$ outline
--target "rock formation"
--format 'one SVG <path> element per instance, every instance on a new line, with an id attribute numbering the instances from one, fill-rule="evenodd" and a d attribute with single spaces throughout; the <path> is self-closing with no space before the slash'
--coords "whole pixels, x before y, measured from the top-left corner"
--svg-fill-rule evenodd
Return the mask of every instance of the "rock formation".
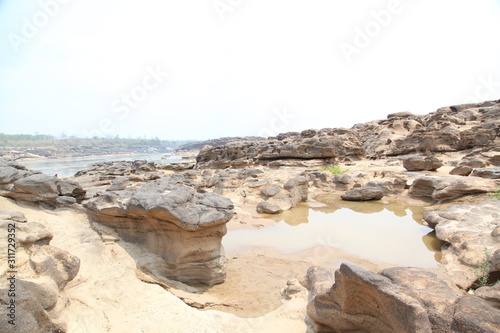
<path id="1" fill-rule="evenodd" d="M 64 180 L 37 172 L 31 171 L 15 162 L 0 160 L 0 195 L 22 201 L 37 203 L 42 203 L 52 207 L 59 205 L 67 205 L 79 202 L 85 198 L 85 191 L 77 182 L 69 180 Z"/>
<path id="2" fill-rule="evenodd" d="M 164 262 L 163 266 L 154 268 L 166 277 L 191 284 L 202 284 L 211 285 L 222 283 L 225 278 L 225 259 L 221 241 L 226 232 L 225 224 L 233 217 L 233 205 L 230 200 L 213 193 L 198 193 L 194 185 L 187 182 L 179 182 L 172 178 L 164 178 L 147 183 L 137 191 L 108 191 L 84 203 L 94 220 L 107 226 L 114 228 L 125 241 L 138 244 L 163 258 Z"/>
<path id="3" fill-rule="evenodd" d="M 456 205 L 444 210 L 427 212 L 423 215 L 425 221 L 436 230 L 436 237 L 446 242 L 446 246 L 442 249 L 443 257 L 442 262 L 453 278 L 456 284 L 464 288 L 469 287 L 476 279 L 469 269 L 476 269 L 479 261 L 485 257 L 485 248 L 491 256 L 491 266 L 488 271 L 496 278 L 500 280 L 500 200 L 488 200 L 475 205 Z"/>
<path id="4" fill-rule="evenodd" d="M 300 165 L 309 160 L 316 160 L 324 164 L 334 160 L 339 161 L 354 160 L 365 157 L 371 159 L 420 153 L 470 151 L 468 158 L 476 157 L 494 165 L 500 165 L 500 138 L 500 121 L 498 115 L 500 111 L 500 101 L 461 105 L 441 108 L 435 112 L 422 116 L 404 112 L 389 115 L 387 119 L 355 125 L 352 129 L 336 129 L 306 130 L 300 133 L 285 133 L 269 140 L 257 142 L 236 142 L 217 147 L 204 147 L 197 158 L 197 168 L 220 168 L 231 167 L 238 168 L 256 165 L 278 166 L 283 165 Z M 431 163 L 432 170 L 438 167 L 436 163 Z"/>
<path id="5" fill-rule="evenodd" d="M 328 291 L 323 291 L 324 287 L 317 288 L 320 292 L 312 297 L 307 309 L 308 314 L 315 324 L 315 332 L 369 332 L 373 333 L 426 332 L 442 333 L 449 332 L 497 332 L 500 328 L 500 310 L 481 298 L 474 296 L 461 296 L 433 273 L 421 269 L 400 267 L 385 269 L 377 274 L 366 270 L 353 264 L 344 263 L 335 273 L 335 282 Z"/>
<path id="6" fill-rule="evenodd" d="M 51 232 L 41 224 L 34 222 L 28 222 L 22 213 L 13 211 L 0 211 L 0 229 L 3 235 L 12 234 L 15 241 L 16 249 L 15 256 L 8 256 L 8 244 L 14 244 L 7 241 L 7 237 L 0 238 L 0 276 L 6 277 L 0 281 L 0 314 L 3 320 L 1 332 L 66 332 L 65 323 L 59 321 L 58 316 L 66 301 L 64 296 L 60 294 L 68 282 L 75 278 L 79 270 L 80 262 L 78 258 L 59 248 L 49 245 L 53 236 Z M 14 300 L 14 312 L 9 308 L 12 304 L 11 300 Z M 9 319 L 14 321 L 15 325 L 8 323 Z"/>

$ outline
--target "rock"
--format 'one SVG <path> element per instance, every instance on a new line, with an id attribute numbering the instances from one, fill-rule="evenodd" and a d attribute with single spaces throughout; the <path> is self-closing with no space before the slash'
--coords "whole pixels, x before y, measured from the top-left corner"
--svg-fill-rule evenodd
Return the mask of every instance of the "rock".
<path id="1" fill-rule="evenodd" d="M 42 225 L 36 222 L 30 222 L 28 223 L 24 223 L 16 224 L 16 236 L 18 241 L 23 244 L 29 246 L 33 244 L 47 245 L 53 237 L 52 232 Z"/>
<path id="2" fill-rule="evenodd" d="M 86 194 L 86 191 L 82 189 L 81 185 L 77 182 L 73 180 L 58 180 L 57 182 L 58 194 L 61 196 L 72 197 L 76 199 L 78 201 L 80 201 L 84 199 Z"/>
<path id="3" fill-rule="evenodd" d="M 454 315 L 454 319 L 452 328 L 453 332 L 460 333 L 472 332 L 483 333 L 496 333 L 500 331 L 500 310 L 493 307 L 485 301 L 480 298 L 472 296 L 464 296 L 459 298 L 456 307 Z"/>
<path id="4" fill-rule="evenodd" d="M 272 186 L 267 186 L 262 189 L 261 192 L 264 196 L 269 197 L 275 196 L 277 194 L 282 190 L 279 186 L 275 185 L 270 185 Z"/>
<path id="5" fill-rule="evenodd" d="M 35 174 L 16 180 L 13 184 L 13 188 L 11 192 L 5 195 L 14 199 L 19 200 L 33 202 L 47 202 L 55 200 L 59 196 L 59 192 L 57 186 L 58 179 L 55 177 L 42 174 Z"/>
<path id="6" fill-rule="evenodd" d="M 348 191 L 341 195 L 342 200 L 351 201 L 359 201 L 380 200 L 384 196 L 384 192 L 382 189 L 375 187 L 362 187 L 360 188 L 355 188 L 349 191 Z"/>
<path id="7" fill-rule="evenodd" d="M 307 178 L 302 176 L 303 177 L 299 177 L 293 178 L 289 180 L 284 184 L 283 188 L 288 191 L 290 192 L 293 201 L 302 202 L 304 202 L 308 200 L 308 182 Z"/>
<path id="8" fill-rule="evenodd" d="M 396 267 L 383 270 L 378 274 L 388 277 L 392 282 L 404 287 L 414 293 L 414 297 L 422 304 L 427 311 L 432 328 L 432 333 L 448 333 L 452 323 L 457 295 L 453 291 L 444 281 L 438 279 L 434 273 L 418 268 L 410 268 Z"/>
<path id="9" fill-rule="evenodd" d="M 317 266 L 311 266 L 307 271 L 304 284 L 309 292 L 309 301 L 311 301 L 314 296 L 327 292 L 327 290 L 331 288 L 334 283 L 334 274 L 329 270 L 323 267 Z"/>
<path id="10" fill-rule="evenodd" d="M 493 192 L 495 189 L 495 182 L 476 177 L 465 177 L 443 176 L 422 176 L 414 181 L 410 188 L 409 194 L 416 197 L 425 197 L 437 200 L 453 199 L 463 195 L 470 194 Z"/>
<path id="11" fill-rule="evenodd" d="M 306 289 L 301 285 L 297 279 L 287 280 L 287 286 L 283 289 L 281 290 L 281 294 L 285 300 L 289 300 L 293 298 L 301 297 L 302 294 L 306 292 Z"/>
<path id="12" fill-rule="evenodd" d="M 497 282 L 495 285 L 491 286 L 484 286 L 480 288 L 478 288 L 475 292 L 475 296 L 479 297 L 483 299 L 489 303 L 492 306 L 497 309 L 500 309 L 500 283 Z"/>
<path id="13" fill-rule="evenodd" d="M 431 332 L 431 323 L 426 310 L 410 290 L 394 283 L 387 277 L 367 271 L 355 265 L 343 263 L 335 273 L 335 283 L 328 292 L 316 296 L 313 301 L 308 304 L 307 311 L 308 315 L 315 323 L 320 325 L 318 332 Z"/>
<path id="14" fill-rule="evenodd" d="M 371 187 L 378 188 L 382 190 L 384 195 L 396 195 L 401 193 L 405 190 L 407 182 L 407 180 L 398 177 L 391 180 L 375 180 L 369 181 L 366 185 L 366 187 Z"/>
<path id="15" fill-rule="evenodd" d="M 476 169 L 472 172 L 472 176 L 480 177 L 483 178 L 496 179 L 500 179 L 500 167 L 496 168 L 486 168 Z"/>
<path id="16" fill-rule="evenodd" d="M 256 208 L 257 212 L 263 214 L 277 214 L 283 212 L 283 211 L 280 206 L 264 201 L 258 204 Z"/>
<path id="17" fill-rule="evenodd" d="M 12 280 L 7 278 L 12 276 L 11 267 L 7 266 L 7 250 L 8 244 L 7 239 L 0 238 L 0 275 L 5 276 L 0 282 L 0 316 L 6 320 L 0 327 L 0 332 L 66 332 L 64 319 L 59 318 L 60 313 L 58 309 L 59 304 L 62 308 L 68 300 L 66 295 L 60 292 L 68 282 L 76 276 L 79 266 L 79 260 L 65 251 L 49 245 L 53 234 L 41 224 L 34 222 L 26 222 L 26 218 L 22 213 L 13 211 L 0 211 L 0 230 L 6 235 L 12 228 L 12 224 L 15 224 L 16 245 L 15 280 L 15 297 L 9 296 Z M 11 298 L 15 300 L 15 326 L 8 323 L 10 311 L 9 307 Z"/>
<path id="18" fill-rule="evenodd" d="M 37 274 L 45 275 L 51 278 L 56 283 L 60 290 L 61 290 L 65 287 L 67 283 L 75 278 L 80 268 L 80 260 L 76 257 L 61 249 L 48 245 L 44 245 L 34 248 L 30 257 L 30 262 Z"/>
<path id="19" fill-rule="evenodd" d="M 433 156 L 424 157 L 420 156 L 415 157 L 410 157 L 403 160 L 403 165 L 406 170 L 411 171 L 422 171 L 426 170 L 433 171 L 444 165 L 440 160 Z"/>
<path id="20" fill-rule="evenodd" d="M 364 151 L 362 144 L 357 135 L 354 131 L 345 129 L 324 129 L 320 130 L 306 130 L 300 135 L 290 136 L 281 140 L 268 140 L 257 142 L 235 142 L 229 143 L 223 146 L 206 148 L 202 149 L 197 157 L 197 168 L 223 168 L 231 166 L 237 168 L 253 165 L 265 165 L 279 160 L 298 159 L 302 160 L 311 159 L 326 159 L 338 157 L 343 158 L 349 156 L 357 158 L 364 156 Z"/>
<path id="21" fill-rule="evenodd" d="M 135 192 L 120 191 L 116 192 L 107 192 L 98 197 L 88 200 L 85 204 L 94 220 L 114 229 L 123 240 L 136 244 L 158 255 L 165 261 L 159 268 L 165 277 L 191 284 L 202 284 L 211 285 L 222 283 L 225 278 L 225 260 L 221 240 L 226 233 L 226 224 L 233 216 L 233 205 L 230 200 L 214 193 L 197 193 L 195 185 L 167 177 L 149 182 Z"/>
<path id="22" fill-rule="evenodd" d="M 468 176 L 472 173 L 473 169 L 472 167 L 468 166 L 457 166 L 448 173 L 451 175 Z"/>
<path id="23" fill-rule="evenodd" d="M 8 210 L 0 210 L 0 220 L 8 220 L 18 222 L 27 222 L 27 220 L 24 214 L 20 212 L 16 211 Z"/>
<path id="24" fill-rule="evenodd" d="M 435 228 L 437 238 L 447 242 L 450 245 L 443 249 L 442 253 L 443 257 L 442 262 L 453 279 L 455 283 L 465 289 L 473 283 L 475 278 L 469 269 L 476 269 L 478 261 L 485 257 L 485 249 L 493 256 L 492 263 L 489 272 L 500 271 L 500 263 L 494 259 L 497 251 L 500 255 L 500 240 L 496 233 L 498 226 L 498 216 L 500 216 L 500 200 L 487 200 L 475 205 L 456 205 L 446 209 L 438 211 L 432 211 L 424 213 L 423 218 L 429 225 Z M 469 276 L 469 280 L 465 279 Z"/>
<path id="25" fill-rule="evenodd" d="M 486 165 L 483 161 L 476 159 L 467 159 L 469 160 L 465 160 L 459 163 L 458 166 L 461 166 L 475 168 L 482 168 L 486 167 Z"/>

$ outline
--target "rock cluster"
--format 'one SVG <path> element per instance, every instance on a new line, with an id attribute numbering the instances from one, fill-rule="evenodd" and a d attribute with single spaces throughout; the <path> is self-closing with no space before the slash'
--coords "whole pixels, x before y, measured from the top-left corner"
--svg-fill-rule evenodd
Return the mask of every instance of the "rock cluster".
<path id="1" fill-rule="evenodd" d="M 226 224 L 233 216 L 233 205 L 230 200 L 214 193 L 198 193 L 196 186 L 186 181 L 181 182 L 173 178 L 168 177 L 148 182 L 137 191 L 107 191 L 85 202 L 85 204 L 94 220 L 114 229 L 125 241 L 137 244 L 161 257 L 164 261 L 160 267 L 155 267 L 163 276 L 190 284 L 202 284 L 211 285 L 222 283 L 225 278 L 225 259 L 221 239 L 226 233 Z"/>
<path id="2" fill-rule="evenodd" d="M 351 129 L 337 129 L 307 130 L 300 133 L 285 133 L 269 140 L 257 142 L 236 142 L 217 147 L 204 147 L 197 158 L 197 168 L 218 168 L 233 167 L 238 168 L 255 165 L 299 165 L 301 161 L 319 159 L 324 163 L 332 160 L 343 161 L 351 159 L 367 158 L 371 159 L 415 153 L 450 152 L 472 150 L 468 157 L 477 156 L 495 165 L 500 164 L 499 138 L 500 130 L 500 101 L 461 105 L 442 108 L 432 113 L 420 116 L 405 112 L 388 115 L 386 120 L 375 121 L 356 125 Z M 425 170 L 434 170 L 440 165 L 430 161 L 422 162 Z M 417 161 L 410 163 L 415 165 Z"/>
<path id="3" fill-rule="evenodd" d="M 349 158 L 358 159 L 364 156 L 364 150 L 362 146 L 362 142 L 355 131 L 346 129 L 334 129 L 312 130 L 304 130 L 300 135 L 279 137 L 275 139 L 258 142 L 237 142 L 218 147 L 204 147 L 197 157 L 197 168 L 218 168 L 233 167 L 238 168 L 256 165 L 266 165 L 273 166 L 272 162 L 278 160 L 285 160 L 294 159 L 303 160 L 318 159 Z"/>
<path id="4" fill-rule="evenodd" d="M 12 234 L 15 240 L 16 250 L 14 262 L 7 260 L 13 258 L 8 256 L 8 242 L 6 237 L 0 238 L 0 276 L 5 277 L 0 280 L 0 314 L 2 318 L 2 332 L 66 332 L 65 324 L 57 319 L 66 301 L 61 293 L 67 283 L 75 278 L 79 270 L 80 262 L 78 258 L 59 248 L 49 245 L 53 236 L 50 230 L 37 222 L 29 222 L 21 212 L 0 210 L 0 229 L 3 235 Z M 14 317 L 9 317 L 10 311 L 9 307 L 12 298 L 15 302 Z M 15 326 L 7 323 L 8 319 L 15 318 Z"/>
<path id="5" fill-rule="evenodd" d="M 423 217 L 426 222 L 436 230 L 436 237 L 446 242 L 446 246 L 442 250 L 443 257 L 442 262 L 454 279 L 456 284 L 464 288 L 469 288 L 476 278 L 469 270 L 478 268 L 478 261 L 485 257 L 485 249 L 491 257 L 491 265 L 488 271 L 494 278 L 500 279 L 500 200 L 487 200 L 475 205 L 456 205 L 444 210 L 426 212 Z"/>
<path id="6" fill-rule="evenodd" d="M 487 300 L 476 296 L 460 296 L 433 273 L 417 268 L 404 268 L 400 267 L 385 269 L 377 274 L 366 270 L 353 264 L 344 263 L 335 273 L 335 283 L 327 290 L 316 281 L 311 289 L 319 291 L 312 299 L 307 308 L 308 315 L 315 322 L 315 332 L 371 332 L 375 333 L 424 332 L 497 332 L 500 328 L 500 310 L 496 307 L 500 299 L 498 295 Z"/>
<path id="7" fill-rule="evenodd" d="M 76 203 L 84 199 L 86 193 L 77 182 L 70 180 L 64 180 L 29 170 L 15 162 L 0 160 L 0 195 L 18 200 L 36 203 L 43 203 L 54 208 L 57 205 L 66 205 Z"/>

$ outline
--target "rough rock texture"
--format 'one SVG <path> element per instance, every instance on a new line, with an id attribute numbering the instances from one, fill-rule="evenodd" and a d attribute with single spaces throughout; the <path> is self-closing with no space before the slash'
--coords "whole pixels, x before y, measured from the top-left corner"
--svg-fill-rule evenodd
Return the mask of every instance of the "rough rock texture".
<path id="1" fill-rule="evenodd" d="M 264 201 L 257 204 L 256 209 L 256 210 L 258 213 L 267 214 L 277 214 L 282 212 L 283 210 L 277 205 Z"/>
<path id="2" fill-rule="evenodd" d="M 470 296 L 463 296 L 458 301 L 456 307 L 452 329 L 455 333 L 496 333 L 500 331 L 500 310 L 492 306 L 485 301 L 478 297 Z"/>
<path id="3" fill-rule="evenodd" d="M 443 200 L 456 198 L 463 195 L 470 194 L 491 192 L 495 190 L 495 181 L 484 179 L 477 177 L 465 177 L 443 176 L 422 176 L 414 181 L 410 188 L 409 194 L 416 197 L 424 197 L 436 200 Z"/>
<path id="4" fill-rule="evenodd" d="M 431 332 L 435 333 L 460 332 L 497 332 L 500 328 L 500 310 L 487 301 L 477 296 L 461 296 L 433 273 L 423 269 L 398 267 L 386 269 L 378 273 L 372 273 L 352 264 L 343 264 L 335 273 L 335 283 L 328 291 L 320 287 L 317 294 L 311 298 L 307 308 L 308 314 L 315 324 L 314 332 L 371 332 L 375 333 L 400 332 Z M 312 291 L 311 284 L 307 288 Z M 315 277 L 312 272 L 307 274 Z"/>
<path id="5" fill-rule="evenodd" d="M 469 270 L 477 268 L 477 264 L 485 255 L 484 250 L 486 249 L 492 257 L 491 273 L 500 271 L 500 254 L 500 200 L 488 200 L 475 205 L 456 205 L 444 210 L 427 212 L 423 216 L 424 220 L 431 226 L 435 228 L 437 238 L 447 242 L 448 246 L 444 248 L 442 252 L 443 256 L 442 262 L 453 278 L 456 284 L 464 288 L 469 287 L 474 281 L 474 276 Z M 469 277 L 468 281 L 465 277 Z"/>
<path id="6" fill-rule="evenodd" d="M 486 168 L 476 169 L 472 172 L 472 176 L 480 177 L 485 178 L 496 179 L 500 179 L 500 168 L 496 167 L 498 168 Z"/>
<path id="7" fill-rule="evenodd" d="M 274 140 L 269 140 L 258 142 L 241 142 L 231 143 L 218 147 L 204 147 L 197 157 L 197 168 L 224 168 L 229 166 L 239 168 L 254 165 L 266 165 L 275 160 L 298 159 L 325 159 L 350 157 L 355 158 L 359 158 L 364 156 L 364 150 L 358 136 L 355 131 L 344 129 L 324 129 L 322 130 L 305 130 L 299 135 L 280 137 Z"/>
<path id="8" fill-rule="evenodd" d="M 431 171 L 436 170 L 444 165 L 440 160 L 433 156 L 412 156 L 414 157 L 409 157 L 403 160 L 403 165 L 406 170 L 411 171 L 424 171 L 426 170 Z"/>
<path id="9" fill-rule="evenodd" d="M 44 203 L 50 206 L 55 206 L 58 204 L 70 204 L 85 199 L 85 191 L 77 182 L 70 180 L 64 180 L 51 176 L 31 171 L 20 165 L 15 162 L 0 160 L 0 195 L 22 201 L 37 203 Z"/>
<path id="10" fill-rule="evenodd" d="M 163 258 L 165 262 L 163 267 L 156 268 L 166 277 L 193 284 L 198 283 L 209 285 L 221 283 L 225 280 L 225 260 L 221 240 L 227 231 L 225 225 L 233 216 L 233 205 L 230 200 L 213 193 L 197 193 L 196 187 L 192 184 L 179 182 L 172 178 L 164 178 L 147 183 L 137 191 L 128 191 L 106 192 L 99 196 L 84 203 L 94 220 L 115 229 L 122 238 L 126 241 L 138 244 Z"/>
<path id="11" fill-rule="evenodd" d="M 391 281 L 388 277 L 367 271 L 355 265 L 344 263 L 335 273 L 335 284 L 325 293 L 317 295 L 309 304 L 307 310 L 309 316 L 318 326 L 318 332 L 405 332 L 431 332 L 431 323 L 427 311 L 412 291 Z"/>
<path id="12" fill-rule="evenodd" d="M 457 166 L 448 173 L 451 175 L 468 176 L 472 173 L 473 169 L 472 167 L 468 166 Z"/>
<path id="13" fill-rule="evenodd" d="M 460 105 L 440 108 L 435 112 L 421 116 L 407 113 L 390 114 L 386 120 L 374 121 L 357 125 L 352 128 L 359 132 L 367 157 L 378 158 L 376 157 L 403 155 L 418 152 L 450 152 L 482 147 L 493 147 L 498 146 L 500 122 L 498 115 L 500 111 L 500 101 L 494 101 L 481 103 Z"/>
<path id="14" fill-rule="evenodd" d="M 384 192 L 382 189 L 375 187 L 363 187 L 361 188 L 355 188 L 349 191 L 348 191 L 341 195 L 342 200 L 351 201 L 359 201 L 380 200 L 384 196 Z"/>
<path id="15" fill-rule="evenodd" d="M 53 309 L 57 308 L 64 308 L 66 301 L 64 294 L 60 294 L 68 282 L 75 278 L 80 268 L 80 260 L 76 257 L 61 249 L 48 245 L 54 235 L 40 223 L 28 222 L 22 213 L 14 211 L 0 211 L 0 229 L 4 235 L 11 234 L 16 241 L 16 253 L 14 261 L 7 261 L 13 258 L 8 256 L 8 242 L 6 237 L 0 240 L 0 276 L 4 276 L 0 282 L 0 314 L 4 321 L 1 327 L 1 332 L 66 332 L 65 323 L 60 321 L 58 317 L 59 312 Z M 15 317 L 8 307 L 11 303 L 11 299 L 15 299 Z M 16 326 L 7 322 L 13 319 Z M 15 292 L 15 297 L 10 297 L 9 294 Z"/>

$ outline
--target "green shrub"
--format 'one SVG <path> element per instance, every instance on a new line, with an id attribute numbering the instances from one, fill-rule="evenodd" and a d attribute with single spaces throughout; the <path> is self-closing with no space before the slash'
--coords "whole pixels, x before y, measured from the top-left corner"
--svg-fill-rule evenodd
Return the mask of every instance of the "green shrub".
<path id="1" fill-rule="evenodd" d="M 343 169 L 338 165 L 327 165 L 329 166 L 325 166 L 319 169 L 319 171 L 328 171 L 332 173 L 333 174 L 343 174 L 347 172 L 349 170 L 347 169 Z"/>
<path id="2" fill-rule="evenodd" d="M 496 189 L 491 196 L 494 199 L 499 199 L 500 201 L 500 186 L 497 186 Z"/>
<path id="3" fill-rule="evenodd" d="M 486 247 L 484 250 L 484 256 L 482 260 L 477 262 L 477 268 L 473 269 L 473 268 L 469 269 L 473 276 L 471 277 L 466 277 L 468 282 L 471 283 L 471 289 L 477 289 L 484 286 L 489 286 L 488 281 L 490 277 L 489 271 L 492 265 L 490 253 Z"/>

